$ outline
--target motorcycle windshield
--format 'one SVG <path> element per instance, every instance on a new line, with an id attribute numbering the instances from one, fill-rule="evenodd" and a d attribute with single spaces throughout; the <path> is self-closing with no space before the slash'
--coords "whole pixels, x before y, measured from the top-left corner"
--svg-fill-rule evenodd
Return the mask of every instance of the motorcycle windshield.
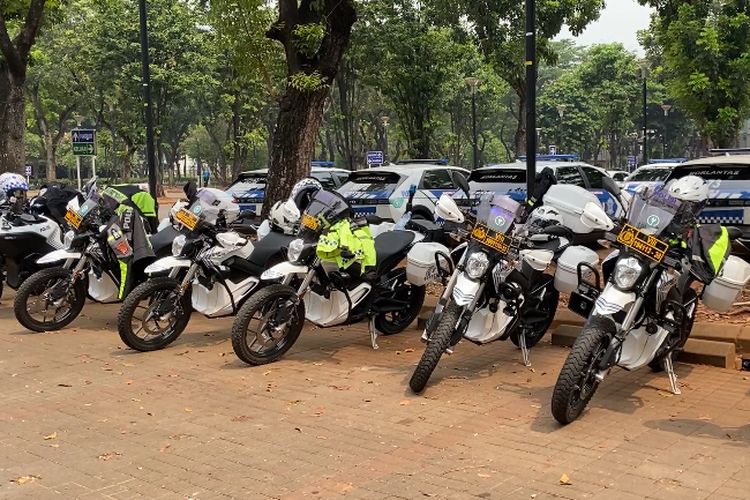
<path id="1" fill-rule="evenodd" d="M 314 196 L 305 210 L 302 215 L 300 223 L 300 237 L 309 241 L 314 241 L 326 230 L 341 220 L 351 217 L 352 212 L 351 208 L 345 199 L 340 194 L 324 190 L 319 190 Z"/>
<path id="2" fill-rule="evenodd" d="M 98 206 L 101 198 L 96 190 L 91 190 L 87 198 L 84 203 L 80 206 L 76 212 L 83 219 L 90 217 L 95 213 Z"/>
<path id="3" fill-rule="evenodd" d="M 507 196 L 490 194 L 488 195 L 483 195 L 477 209 L 477 223 L 498 234 L 506 234 L 512 229 L 516 217 L 520 210 L 520 204 Z"/>
<path id="4" fill-rule="evenodd" d="M 680 207 L 681 201 L 669 195 L 665 189 L 660 188 L 654 191 L 637 195 L 633 200 L 628 217 L 628 224 L 646 235 L 658 237 L 663 235 L 675 217 Z"/>

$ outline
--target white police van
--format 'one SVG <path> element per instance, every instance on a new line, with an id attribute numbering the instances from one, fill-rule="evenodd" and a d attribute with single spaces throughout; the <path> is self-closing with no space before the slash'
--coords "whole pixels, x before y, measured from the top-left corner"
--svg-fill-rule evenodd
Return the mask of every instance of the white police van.
<path id="1" fill-rule="evenodd" d="M 414 196 L 412 212 L 414 216 L 434 220 L 434 210 L 438 199 L 444 192 L 453 193 L 458 189 L 454 176 L 459 173 L 468 178 L 469 170 L 448 165 L 445 160 L 408 160 L 399 163 L 352 172 L 347 181 L 338 190 L 348 201 L 357 216 L 374 215 L 387 219 L 397 220 L 403 215 L 411 186 L 416 186 L 416 192 Z"/>

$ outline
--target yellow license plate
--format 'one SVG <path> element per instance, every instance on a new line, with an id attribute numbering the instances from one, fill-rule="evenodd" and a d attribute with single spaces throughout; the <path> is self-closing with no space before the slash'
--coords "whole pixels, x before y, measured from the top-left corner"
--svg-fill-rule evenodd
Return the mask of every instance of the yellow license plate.
<path id="1" fill-rule="evenodd" d="M 617 237 L 617 241 L 627 247 L 657 262 L 662 261 L 669 248 L 669 244 L 660 240 L 653 236 L 644 233 L 631 225 L 626 224 Z"/>
<path id="2" fill-rule="evenodd" d="M 65 219 L 73 228 L 78 229 L 82 222 L 82 217 L 75 212 L 71 210 L 67 210 L 65 215 Z"/>
<path id="3" fill-rule="evenodd" d="M 190 230 L 194 230 L 197 225 L 199 221 L 199 217 L 194 214 L 188 210 L 184 209 L 180 209 L 175 215 L 176 220 Z"/>
<path id="4" fill-rule="evenodd" d="M 316 231 L 320 228 L 321 224 L 320 220 L 316 217 L 311 216 L 303 213 L 301 221 L 301 225 L 306 228 Z"/>
<path id="5" fill-rule="evenodd" d="M 510 247 L 509 239 L 506 238 L 504 234 L 494 231 L 483 225 L 476 225 L 471 234 L 472 238 L 477 241 L 502 254 L 508 254 Z"/>

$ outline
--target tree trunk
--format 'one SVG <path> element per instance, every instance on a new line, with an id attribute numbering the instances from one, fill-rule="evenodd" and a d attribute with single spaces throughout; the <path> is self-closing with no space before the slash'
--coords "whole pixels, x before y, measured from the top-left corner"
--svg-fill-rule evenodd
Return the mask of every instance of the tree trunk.
<path id="1" fill-rule="evenodd" d="M 0 172 L 10 172 L 23 173 L 25 162 L 25 147 L 24 143 L 25 121 L 24 78 L 19 79 L 14 77 L 5 63 L 0 62 Z"/>
<path id="2" fill-rule="evenodd" d="M 289 87 L 281 100 L 277 123 L 273 138 L 273 146 L 262 217 L 266 217 L 273 203 L 287 197 L 298 180 L 309 175 L 315 147 L 315 140 L 322 121 L 323 107 L 328 94 L 328 87 L 312 92 L 305 92 Z"/>

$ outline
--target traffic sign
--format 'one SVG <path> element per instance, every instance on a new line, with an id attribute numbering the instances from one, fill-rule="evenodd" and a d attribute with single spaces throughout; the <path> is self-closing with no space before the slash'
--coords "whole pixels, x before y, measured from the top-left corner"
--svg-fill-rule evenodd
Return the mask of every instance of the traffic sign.
<path id="1" fill-rule="evenodd" d="M 25 175 L 28 177 L 32 176 L 32 166 L 30 165 L 26 165 L 25 168 Z"/>
<path id="2" fill-rule="evenodd" d="M 550 144 L 548 147 L 550 156 L 551 155 L 556 155 L 557 153 L 557 146 L 554 144 Z"/>
<path id="3" fill-rule="evenodd" d="M 384 156 L 382 151 L 368 151 L 366 156 L 368 165 L 382 165 L 384 162 Z"/>
<path id="4" fill-rule="evenodd" d="M 71 134 L 72 136 L 73 154 L 76 156 L 96 156 L 96 130 L 92 129 L 74 129 Z"/>
<path id="5" fill-rule="evenodd" d="M 637 166 L 637 157 L 633 155 L 629 155 L 627 161 L 628 167 L 631 169 Z"/>

